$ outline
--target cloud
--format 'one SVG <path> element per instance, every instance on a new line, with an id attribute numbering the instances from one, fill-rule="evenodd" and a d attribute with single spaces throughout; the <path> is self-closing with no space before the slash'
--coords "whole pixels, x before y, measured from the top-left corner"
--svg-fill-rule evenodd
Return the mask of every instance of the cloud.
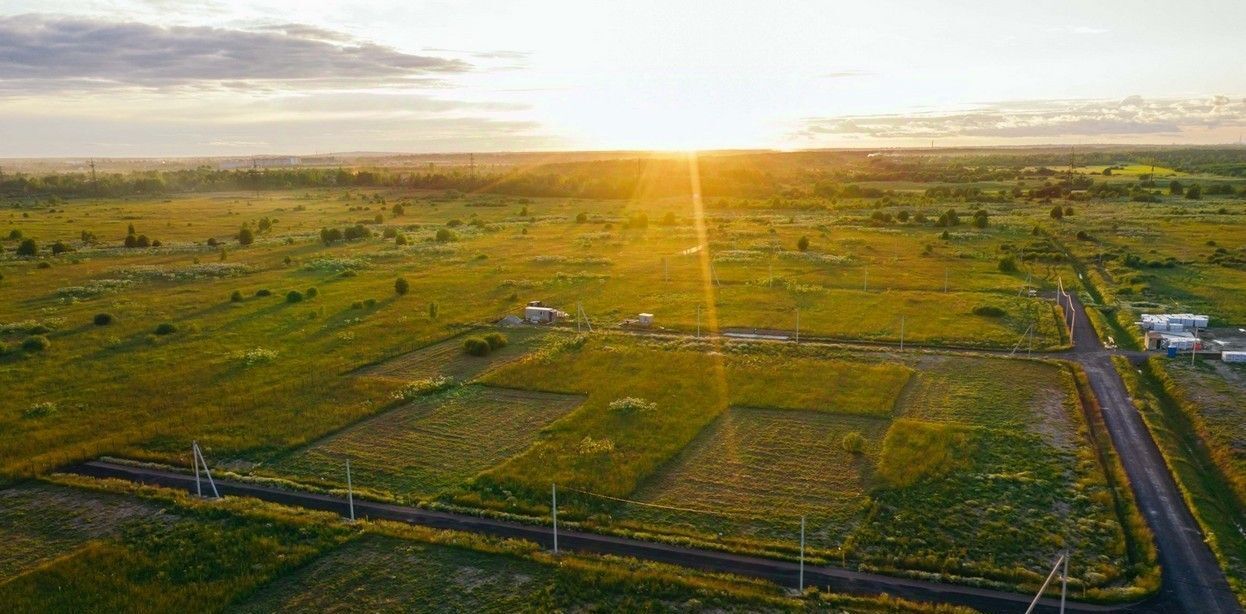
<path id="1" fill-rule="evenodd" d="M 819 75 L 820 77 L 830 79 L 835 79 L 861 77 L 872 76 L 874 73 L 867 71 L 848 69 L 850 70 L 833 71 Z"/>
<path id="2" fill-rule="evenodd" d="M 1056 33 L 1082 35 L 1096 35 L 1109 33 L 1109 29 L 1090 26 L 1081 26 L 1065 25 L 1067 26 L 1054 27 L 1048 28 L 1047 32 Z"/>
<path id="3" fill-rule="evenodd" d="M 298 24 L 271 26 L 256 31 L 197 26 L 162 27 L 150 24 L 31 14 L 0 18 L 0 89 L 10 91 L 41 92 L 122 87 L 153 88 L 228 84 L 330 86 L 352 83 L 374 86 L 400 85 L 470 70 L 472 65 L 462 60 L 412 54 L 319 28 Z"/>
<path id="4" fill-rule="evenodd" d="M 806 118 L 792 136 L 796 138 L 814 139 L 825 136 L 886 139 L 920 139 L 966 137 L 1004 138 L 1027 137 L 1104 137 L 1109 136 L 1178 135 L 1188 130 L 1246 126 L 1246 99 L 1220 95 L 1193 99 L 1146 99 L 1135 95 L 1118 101 L 1017 101 L 989 104 L 976 109 L 957 112 Z"/>

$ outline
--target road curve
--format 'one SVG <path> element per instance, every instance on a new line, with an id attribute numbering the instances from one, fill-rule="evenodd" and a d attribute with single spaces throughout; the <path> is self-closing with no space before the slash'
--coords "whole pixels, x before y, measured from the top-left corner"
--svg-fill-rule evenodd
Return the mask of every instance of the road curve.
<path id="1" fill-rule="evenodd" d="M 790 562 L 576 531 L 559 531 L 559 549 L 626 556 L 705 570 L 760 578 L 791 586 L 797 584 L 798 564 Z M 883 593 L 912 600 L 963 605 L 985 612 L 1023 612 L 1031 599 L 1030 595 L 859 572 L 827 566 L 806 566 L 806 584 L 844 593 L 874 595 Z M 552 530 L 548 527 L 447 512 L 357 500 L 355 506 L 356 517 L 399 521 L 442 529 L 468 531 L 502 537 L 525 539 L 549 546 L 552 541 Z M 218 479 L 215 484 L 222 495 L 243 496 L 299 507 L 345 513 L 348 503 L 344 498 L 330 495 L 278 489 L 273 487 Z M 99 461 L 90 461 L 68 467 L 63 471 L 100 478 L 114 478 L 195 492 L 195 477 L 178 472 Z M 1068 612 L 1162 612 L 1171 610 L 1153 600 L 1143 604 L 1097 605 L 1069 601 Z M 1036 611 L 1059 612 L 1059 599 L 1043 599 Z"/>
<path id="2" fill-rule="evenodd" d="M 1162 573 L 1160 601 L 1166 605 L 1166 611 L 1181 611 L 1199 614 L 1236 613 L 1242 611 L 1220 567 L 1190 511 L 1147 427 L 1128 396 L 1125 386 L 1111 359 L 1113 353 L 1105 349 L 1086 316 L 1084 305 L 1074 297 L 1072 302 L 1075 311 L 1073 359 L 1081 364 L 1098 401 L 1114 446 L 1127 473 L 1138 504 L 1155 537 Z"/>

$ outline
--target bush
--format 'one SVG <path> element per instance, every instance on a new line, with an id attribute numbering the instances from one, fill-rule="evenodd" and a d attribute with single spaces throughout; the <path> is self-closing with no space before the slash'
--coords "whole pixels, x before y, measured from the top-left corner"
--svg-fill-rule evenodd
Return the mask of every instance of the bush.
<path id="1" fill-rule="evenodd" d="M 21 345 L 22 349 L 28 352 L 38 352 L 46 350 L 50 347 L 50 341 L 44 336 L 40 335 L 37 335 L 26 338 Z"/>
<path id="2" fill-rule="evenodd" d="M 610 402 L 607 408 L 613 412 L 628 414 L 635 413 L 647 413 L 656 410 L 656 403 L 650 402 L 642 398 L 630 397 L 626 397 Z"/>
<path id="3" fill-rule="evenodd" d="M 845 434 L 842 438 L 840 442 L 842 449 L 853 454 L 862 454 L 864 445 L 864 438 L 862 434 L 856 431 L 852 431 Z"/>
<path id="4" fill-rule="evenodd" d="M 377 303 L 376 299 L 370 298 L 364 300 L 363 303 L 365 308 L 371 308 L 375 307 Z"/>
<path id="5" fill-rule="evenodd" d="M 27 238 L 27 239 L 22 240 L 16 250 L 16 256 L 25 256 L 32 257 L 38 254 L 38 245 L 34 239 Z"/>
<path id="6" fill-rule="evenodd" d="M 809 249 L 809 240 L 807 236 L 801 236 L 796 244 L 800 252 L 805 252 Z"/>
<path id="7" fill-rule="evenodd" d="M 401 295 L 405 295 L 409 292 L 410 288 L 410 284 L 406 279 L 402 277 L 398 277 L 394 283 L 394 287 L 396 294 Z"/>
<path id="8" fill-rule="evenodd" d="M 1006 273 L 1016 273 L 1019 269 L 1017 259 L 1013 256 L 1009 255 L 1004 257 L 999 260 L 998 267 L 999 271 Z"/>
<path id="9" fill-rule="evenodd" d="M 451 231 L 446 228 L 441 228 L 436 231 L 435 237 L 436 242 L 449 242 L 454 240 L 454 235 Z"/>
<path id="10" fill-rule="evenodd" d="M 490 345 L 486 340 L 479 337 L 470 337 L 465 339 L 463 347 L 466 353 L 475 356 L 486 356 L 492 349 Z"/>
<path id="11" fill-rule="evenodd" d="M 430 302 L 428 308 L 429 319 L 437 319 L 438 315 L 438 305 L 434 302 Z"/>
<path id="12" fill-rule="evenodd" d="M 237 239 L 240 245 L 247 246 L 251 245 L 254 241 L 254 233 L 248 226 L 244 225 L 240 230 L 237 236 Z"/>
<path id="13" fill-rule="evenodd" d="M 298 303 L 303 301 L 304 295 L 300 292 L 296 290 L 292 290 L 287 293 L 286 298 L 286 303 Z"/>
<path id="14" fill-rule="evenodd" d="M 272 292 L 268 289 L 261 289 L 256 291 L 255 296 L 260 297 L 264 297 L 271 296 Z"/>
<path id="15" fill-rule="evenodd" d="M 239 303 L 243 301 L 243 296 L 241 292 L 236 290 L 230 295 L 230 301 L 234 303 Z"/>
<path id="16" fill-rule="evenodd" d="M 973 315 L 988 317 L 1003 317 L 1007 312 L 1003 309 L 995 306 L 986 305 L 973 308 Z"/>
<path id="17" fill-rule="evenodd" d="M 318 291 L 316 287 L 311 287 L 306 290 L 304 294 L 309 299 L 314 298 L 318 295 Z"/>
<path id="18" fill-rule="evenodd" d="M 485 334 L 484 339 L 488 344 L 491 350 L 496 350 L 504 347 L 508 344 L 508 340 L 503 334 L 496 332 Z"/>
<path id="19" fill-rule="evenodd" d="M 104 326 L 108 325 L 112 323 L 114 319 L 111 314 L 105 313 L 100 313 L 95 315 L 93 319 L 93 323 L 98 326 Z"/>
<path id="20" fill-rule="evenodd" d="M 155 329 L 155 335 L 168 335 L 177 332 L 177 327 L 171 323 L 166 322 L 158 325 Z"/>
<path id="21" fill-rule="evenodd" d="M 51 263 L 46 261 L 40 261 L 36 266 L 37 269 L 48 269 L 52 268 Z"/>

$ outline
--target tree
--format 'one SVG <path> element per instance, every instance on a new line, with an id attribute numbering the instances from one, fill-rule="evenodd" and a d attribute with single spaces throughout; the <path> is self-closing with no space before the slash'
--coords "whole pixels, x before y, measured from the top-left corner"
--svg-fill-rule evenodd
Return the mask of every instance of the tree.
<path id="1" fill-rule="evenodd" d="M 243 225 L 237 235 L 237 239 L 241 246 L 246 246 L 251 245 L 254 241 L 254 233 L 247 225 Z"/>
<path id="2" fill-rule="evenodd" d="M 72 251 L 70 247 L 61 241 L 58 240 L 52 245 L 51 250 L 54 255 L 58 255 L 67 252 Z"/>
<path id="3" fill-rule="evenodd" d="M 1169 189 L 1170 195 L 1174 195 L 1178 196 L 1184 194 L 1184 186 L 1180 182 L 1176 180 L 1172 180 L 1169 184 Z"/>
<path id="4" fill-rule="evenodd" d="M 452 232 L 446 228 L 441 228 L 436 231 L 435 237 L 436 242 L 447 242 L 452 241 L 454 236 Z"/>
<path id="5" fill-rule="evenodd" d="M 575 220 L 576 223 L 586 223 L 588 218 L 586 212 L 581 212 L 576 215 Z"/>
<path id="6" fill-rule="evenodd" d="M 973 217 L 972 226 L 976 228 L 983 229 L 989 225 L 988 214 L 985 209 L 980 209 L 975 211 Z"/>
<path id="7" fill-rule="evenodd" d="M 1191 200 L 1201 200 L 1202 190 L 1200 184 L 1194 184 L 1185 190 L 1185 198 Z"/>
<path id="8" fill-rule="evenodd" d="M 399 295 L 405 295 L 409 292 L 410 286 L 409 282 L 403 277 L 398 277 L 395 281 L 394 286 L 395 292 Z"/>
<path id="9" fill-rule="evenodd" d="M 809 240 L 807 236 L 801 236 L 796 244 L 800 252 L 805 252 L 809 249 Z"/>
<path id="10" fill-rule="evenodd" d="M 401 203 L 397 203 L 392 206 L 391 212 L 391 217 L 398 217 L 404 215 L 405 211 L 404 207 Z"/>
<path id="11" fill-rule="evenodd" d="M 1064 209 L 1057 205 L 1051 210 L 1050 215 L 1053 219 L 1062 220 L 1064 216 Z"/>
<path id="12" fill-rule="evenodd" d="M 19 245 L 16 251 L 16 255 L 21 256 L 27 256 L 32 257 L 38 255 L 38 246 L 35 240 L 31 238 L 25 238 Z"/>

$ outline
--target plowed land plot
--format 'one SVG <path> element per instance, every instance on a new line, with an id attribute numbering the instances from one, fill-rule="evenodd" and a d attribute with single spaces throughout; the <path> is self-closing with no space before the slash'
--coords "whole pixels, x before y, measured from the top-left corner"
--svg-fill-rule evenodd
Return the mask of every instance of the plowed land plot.
<path id="1" fill-rule="evenodd" d="M 808 516 L 808 534 L 812 544 L 834 546 L 857 523 L 857 513 L 865 501 L 867 483 L 889 420 L 803 411 L 732 408 L 710 425 L 675 460 L 640 487 L 632 498 L 642 502 L 670 507 L 717 511 L 723 515 L 697 514 L 628 504 L 622 515 L 626 519 L 684 527 L 697 532 L 789 541 L 795 538 L 801 514 Z M 845 434 L 855 431 L 863 435 L 864 442 L 861 454 L 847 452 L 841 442 Z"/>
<path id="2" fill-rule="evenodd" d="M 997 428 L 1028 431 L 1041 436 L 1048 443 L 1062 450 L 1071 450 L 1082 444 L 1078 435 L 1078 425 L 1069 417 L 1077 412 L 1070 375 L 1058 366 L 1026 361 L 960 357 L 922 356 L 913 366 L 918 370 L 900 398 L 898 413 L 903 417 Z"/>
<path id="3" fill-rule="evenodd" d="M 499 330 L 508 338 L 508 345 L 483 357 L 468 355 L 463 348 L 464 340 L 473 334 L 461 335 L 357 371 L 356 375 L 379 377 L 407 381 L 443 376 L 451 377 L 458 381 L 469 381 L 489 369 L 516 359 L 535 348 L 546 332 L 536 327 L 518 327 Z"/>
<path id="4" fill-rule="evenodd" d="M 518 557 L 445 546 L 417 543 L 388 537 L 368 536 L 343 546 L 264 587 L 242 603 L 231 606 L 229 610 L 247 613 L 294 612 L 470 612 L 480 614 L 510 614 L 518 612 L 709 612 L 713 613 L 790 611 L 759 600 L 745 600 L 720 592 L 695 594 L 692 589 L 662 580 L 631 578 L 622 569 L 597 575 L 574 567 L 542 563 Z"/>
<path id="5" fill-rule="evenodd" d="M 581 396 L 470 386 L 443 394 L 426 397 L 366 421 L 295 452 L 275 463 L 266 472 L 336 485 L 345 483 L 344 459 L 351 458 L 354 487 L 407 495 L 422 496 L 436 494 L 524 450 L 537 440 L 541 429 L 569 412 L 583 401 Z"/>
<path id="6" fill-rule="evenodd" d="M 172 522 L 176 517 L 163 513 L 159 506 L 133 498 L 86 491 L 45 484 L 33 484 L 0 490 L 0 562 L 0 583 L 42 563 L 70 553 L 90 540 L 113 536 L 124 525 L 131 522 Z"/>

